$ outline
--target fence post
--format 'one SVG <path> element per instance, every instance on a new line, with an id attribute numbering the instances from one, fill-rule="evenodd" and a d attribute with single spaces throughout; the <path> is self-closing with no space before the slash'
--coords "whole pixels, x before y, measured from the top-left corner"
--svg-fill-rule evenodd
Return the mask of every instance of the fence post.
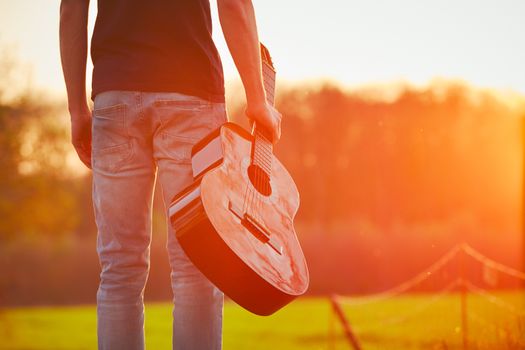
<path id="1" fill-rule="evenodd" d="M 341 323 L 346 337 L 350 344 L 354 350 L 361 350 L 361 347 L 356 337 L 352 331 L 349 323 L 335 296 L 331 296 L 330 300 L 334 311 Z"/>
<path id="2" fill-rule="evenodd" d="M 468 350 L 468 326 L 467 303 L 467 290 L 465 280 L 466 282 L 465 269 L 465 251 L 464 249 L 465 243 L 463 243 L 462 248 L 459 255 L 459 264 L 460 280 L 461 296 L 460 294 L 461 302 L 461 328 L 462 336 L 463 350 Z"/>
<path id="3" fill-rule="evenodd" d="M 334 317 L 335 317 L 333 308 L 331 306 L 329 309 L 329 313 L 328 318 L 329 316 L 328 335 L 328 349 L 331 350 L 335 350 L 335 321 Z M 331 303 L 332 305 L 332 300 Z"/>

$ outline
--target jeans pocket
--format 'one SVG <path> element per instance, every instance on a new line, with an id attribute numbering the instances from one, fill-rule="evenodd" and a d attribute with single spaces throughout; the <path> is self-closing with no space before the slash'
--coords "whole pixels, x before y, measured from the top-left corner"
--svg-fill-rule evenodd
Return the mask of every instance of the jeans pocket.
<path id="1" fill-rule="evenodd" d="M 124 163 L 129 159 L 130 159 L 133 153 L 133 143 L 129 141 L 124 143 L 116 145 L 106 147 L 98 149 L 93 149 L 93 169 L 113 173 L 119 170 Z"/>
<path id="2" fill-rule="evenodd" d="M 125 160 L 129 159 L 132 153 L 132 144 L 126 128 L 126 104 L 118 104 L 114 105 L 100 107 L 96 105 L 93 112 L 92 135 L 92 156 L 94 169 L 110 172 L 114 172 L 118 170 Z"/>

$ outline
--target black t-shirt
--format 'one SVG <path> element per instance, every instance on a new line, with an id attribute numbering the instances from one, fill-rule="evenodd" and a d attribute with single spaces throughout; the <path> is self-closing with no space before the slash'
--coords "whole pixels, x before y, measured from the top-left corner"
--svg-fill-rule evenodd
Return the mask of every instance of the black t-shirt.
<path id="1" fill-rule="evenodd" d="M 99 93 L 110 90 L 127 90 L 161 92 L 176 92 L 201 97 L 211 101 L 224 102 L 224 85 L 221 61 L 211 36 L 212 29 L 209 0 L 98 0 L 98 12 L 92 42 L 91 54 L 94 66 L 92 85 L 92 99 Z"/>

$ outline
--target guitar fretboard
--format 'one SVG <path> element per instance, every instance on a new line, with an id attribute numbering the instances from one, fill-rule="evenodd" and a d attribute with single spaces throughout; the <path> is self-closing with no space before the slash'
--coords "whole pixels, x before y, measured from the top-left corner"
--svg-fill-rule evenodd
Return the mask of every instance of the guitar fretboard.
<path id="1" fill-rule="evenodd" d="M 273 67 L 273 64 L 267 49 L 261 44 L 262 71 L 264 87 L 266 94 L 267 100 L 273 107 L 275 103 L 275 79 L 276 73 Z"/>

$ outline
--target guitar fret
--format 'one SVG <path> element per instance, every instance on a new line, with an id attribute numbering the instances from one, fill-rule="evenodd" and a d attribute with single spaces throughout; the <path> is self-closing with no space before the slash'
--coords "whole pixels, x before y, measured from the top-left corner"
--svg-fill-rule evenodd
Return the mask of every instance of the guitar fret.
<path id="1" fill-rule="evenodd" d="M 273 89 L 275 85 L 275 81 L 268 81 L 268 78 L 263 73 L 264 85 L 265 85 L 273 90 Z"/>
<path id="2" fill-rule="evenodd" d="M 272 155 L 270 151 L 268 150 L 263 150 L 260 152 L 256 151 L 255 154 L 265 158 L 266 159 L 271 159 L 271 155 Z"/>
<path id="3" fill-rule="evenodd" d="M 262 168 L 269 171 L 270 169 L 271 171 L 271 165 L 269 160 L 265 161 L 260 159 L 256 159 L 255 163 Z"/>
<path id="4" fill-rule="evenodd" d="M 265 83 L 264 86 L 266 92 L 273 95 L 273 87 L 269 86 Z"/>
<path id="5" fill-rule="evenodd" d="M 269 93 L 273 94 L 274 87 L 273 86 L 269 86 L 268 83 L 264 83 L 264 88 L 267 93 Z"/>
<path id="6" fill-rule="evenodd" d="M 262 157 L 258 157 L 253 159 L 256 159 L 259 164 L 259 165 L 267 167 L 271 166 L 270 165 L 270 159 L 260 158 Z"/>
<path id="7" fill-rule="evenodd" d="M 275 99 L 274 95 L 275 87 L 275 71 L 274 71 L 267 65 L 263 65 L 262 73 L 263 75 L 264 88 L 267 95 L 267 99 L 270 104 L 274 105 L 274 101 Z"/>
<path id="8" fill-rule="evenodd" d="M 264 72 L 262 74 L 264 81 L 273 85 L 275 84 L 275 75 L 274 73 L 270 73 L 262 71 Z"/>
<path id="9" fill-rule="evenodd" d="M 265 151 L 264 149 L 260 150 L 256 147 L 254 154 L 253 160 L 255 164 L 263 168 L 267 174 L 271 174 L 271 168 L 272 160 L 271 153 L 268 153 L 268 150 Z"/>
<path id="10" fill-rule="evenodd" d="M 272 72 L 267 72 L 263 71 L 262 74 L 263 74 L 263 78 L 269 83 L 275 83 L 275 74 Z"/>
<path id="11" fill-rule="evenodd" d="M 273 83 L 275 82 L 275 76 L 276 76 L 274 72 L 270 72 L 263 70 L 262 73 L 264 78 L 266 78 L 268 82 Z"/>
<path id="12" fill-rule="evenodd" d="M 269 71 L 275 73 L 275 70 L 269 65 L 265 62 L 263 62 L 262 66 L 262 70 L 265 71 Z"/>
<path id="13" fill-rule="evenodd" d="M 256 157 L 257 155 L 260 159 L 264 159 L 266 158 L 266 154 L 260 151 L 257 151 L 255 154 Z"/>
<path id="14" fill-rule="evenodd" d="M 272 94 L 273 96 L 273 87 L 269 86 L 265 83 L 264 86 L 266 92 Z"/>
<path id="15" fill-rule="evenodd" d="M 272 92 L 273 94 L 274 86 L 276 85 L 266 82 L 264 82 L 265 91 L 266 89 L 268 92 Z"/>
<path id="16" fill-rule="evenodd" d="M 273 158 L 265 158 L 260 157 L 256 158 L 253 158 L 258 160 L 260 164 L 265 166 L 270 167 L 271 163 L 271 159 Z"/>
<path id="17" fill-rule="evenodd" d="M 274 90 L 273 87 L 269 86 L 266 85 L 268 84 L 264 84 L 265 92 L 273 95 L 274 94 L 273 91 Z"/>

